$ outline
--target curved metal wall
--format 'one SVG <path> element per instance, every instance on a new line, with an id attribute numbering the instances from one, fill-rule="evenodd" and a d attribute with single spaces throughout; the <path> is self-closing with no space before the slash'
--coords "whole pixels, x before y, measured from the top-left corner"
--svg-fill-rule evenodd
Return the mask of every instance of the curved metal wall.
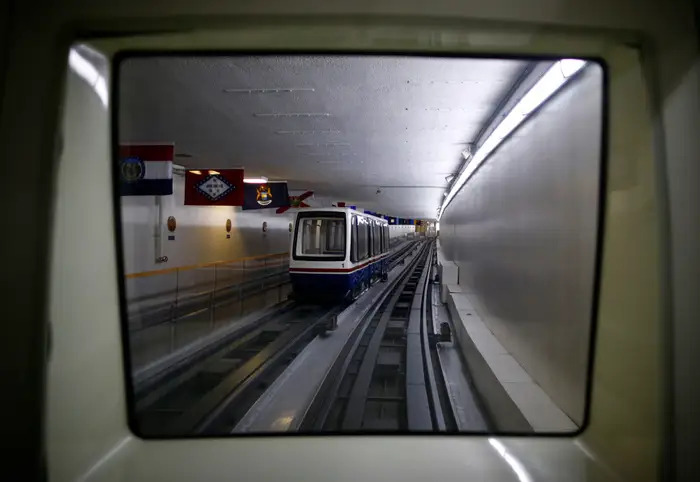
<path id="1" fill-rule="evenodd" d="M 468 289 L 481 317 L 504 346 L 573 421 L 581 425 L 584 412 L 588 354 L 591 329 L 600 172 L 602 109 L 602 71 L 598 65 L 589 65 L 581 74 L 556 94 L 493 153 L 466 184 L 448 207 L 441 220 L 441 239 L 447 256 L 459 265 L 459 284 Z"/>

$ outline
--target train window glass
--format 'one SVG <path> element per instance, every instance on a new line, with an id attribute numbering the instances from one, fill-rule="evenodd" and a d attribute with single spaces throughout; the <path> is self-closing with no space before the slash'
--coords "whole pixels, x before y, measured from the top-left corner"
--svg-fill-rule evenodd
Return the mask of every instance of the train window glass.
<path id="1" fill-rule="evenodd" d="M 379 226 L 377 222 L 373 220 L 373 228 L 374 250 L 374 254 L 377 255 L 381 253 L 381 239 L 379 231 Z"/>
<path id="2" fill-rule="evenodd" d="M 598 212 L 606 212 L 601 190 L 605 147 L 604 69 L 591 59 L 465 57 L 432 55 L 210 54 L 143 53 L 116 54 L 114 68 L 114 183 L 124 338 L 130 427 L 143 437 L 299 432 L 572 432 L 585 426 L 600 244 Z M 405 338 L 409 321 L 418 323 L 428 346 L 414 351 Z M 416 298 L 432 309 L 429 314 L 408 309 Z M 379 266 L 388 272 L 386 283 L 371 284 Z M 441 285 L 427 282 L 438 261 Z M 337 313 L 340 329 L 322 340 Z M 435 340 L 450 348 L 434 354 Z M 442 224 L 438 243 L 435 226 Z"/>
<path id="3" fill-rule="evenodd" d="M 337 257 L 345 252 L 345 219 L 302 219 L 300 223 L 301 242 L 298 246 L 298 254 L 303 256 Z"/>
<path id="4" fill-rule="evenodd" d="M 383 226 L 380 224 L 379 224 L 377 229 L 378 229 L 379 238 L 380 252 L 381 253 L 385 252 L 384 251 L 384 245 Z"/>
<path id="5" fill-rule="evenodd" d="M 373 237 L 372 224 L 371 220 L 367 220 L 368 245 L 368 257 L 372 257 L 374 253 L 373 252 Z"/>
<path id="6" fill-rule="evenodd" d="M 380 250 L 380 240 L 378 226 L 377 222 L 373 220 L 372 222 L 373 242 L 373 253 L 376 257 L 381 251 Z"/>
<path id="7" fill-rule="evenodd" d="M 358 256 L 357 233 L 357 216 L 353 214 L 352 218 L 351 231 L 351 262 L 358 262 Z"/>
<path id="8" fill-rule="evenodd" d="M 368 223 L 364 217 L 358 217 L 358 234 L 357 238 L 358 244 L 358 261 L 363 261 L 368 257 L 369 253 L 369 245 L 368 240 L 369 236 L 368 229 Z"/>

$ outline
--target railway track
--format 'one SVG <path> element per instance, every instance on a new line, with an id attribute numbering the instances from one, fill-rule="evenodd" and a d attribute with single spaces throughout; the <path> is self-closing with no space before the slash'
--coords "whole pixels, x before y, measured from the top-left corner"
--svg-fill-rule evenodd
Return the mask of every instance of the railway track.
<path id="1" fill-rule="evenodd" d="M 251 330 L 221 347 L 215 352 L 163 380 L 157 385 L 137 395 L 136 406 L 137 425 L 143 435 L 157 436 L 225 433 L 218 430 L 229 423 L 236 424 L 236 413 L 245 411 L 256 399 L 255 395 L 265 388 L 311 339 L 325 329 L 331 318 L 339 312 L 340 307 L 294 305 L 270 317 Z"/>
<path id="2" fill-rule="evenodd" d="M 135 421 L 141 435 L 156 437 L 191 435 L 222 435 L 230 432 L 232 428 L 297 355 L 314 337 L 332 327 L 334 318 L 346 305 L 318 306 L 287 302 L 244 331 L 236 333 L 235 338 L 218 342 L 216 347 L 206 350 L 176 369 L 169 370 L 167 375 L 138 387 L 135 393 Z M 416 243 L 408 243 L 392 254 L 391 266 L 402 263 L 404 258 L 416 249 Z"/>
<path id="3" fill-rule="evenodd" d="M 435 343 L 441 335 L 434 333 L 429 302 L 430 275 L 433 247 L 432 243 L 424 243 L 418 254 L 404 272 L 378 301 L 375 307 L 353 333 L 340 356 L 330 370 L 301 424 L 301 430 L 306 432 L 411 431 L 452 431 L 456 426 L 444 392 L 444 384 L 436 367 Z"/>

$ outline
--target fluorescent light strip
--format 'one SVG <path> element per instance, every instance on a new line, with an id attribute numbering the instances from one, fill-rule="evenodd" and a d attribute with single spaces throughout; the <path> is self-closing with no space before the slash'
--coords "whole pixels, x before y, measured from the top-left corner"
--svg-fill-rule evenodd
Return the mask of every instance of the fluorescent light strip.
<path id="1" fill-rule="evenodd" d="M 284 135 L 303 135 L 324 134 L 338 134 L 341 132 L 338 130 L 326 129 L 328 130 L 279 130 L 275 131 L 275 134 Z"/>
<path id="2" fill-rule="evenodd" d="M 498 145 L 536 109 L 540 106 L 560 88 L 566 83 L 569 78 L 580 70 L 586 65 L 585 61 L 577 59 L 562 59 L 553 65 L 519 101 L 478 149 L 466 166 L 459 175 L 442 204 L 438 209 L 438 221 L 449 204 L 475 171 Z"/>
<path id="3" fill-rule="evenodd" d="M 225 93 L 256 94 L 284 93 L 303 92 L 313 92 L 316 90 L 313 88 L 256 88 L 254 89 L 236 88 L 223 89 L 224 94 Z"/>
<path id="4" fill-rule="evenodd" d="M 268 182 L 268 178 L 263 176 L 259 176 L 261 177 L 256 177 L 244 178 L 244 183 L 261 184 L 266 183 Z"/>
<path id="5" fill-rule="evenodd" d="M 258 117 L 269 117 L 273 118 L 288 117 L 329 117 L 331 113 L 254 113 L 253 116 Z"/>
<path id="6" fill-rule="evenodd" d="M 332 143 L 297 143 L 296 146 L 299 147 L 349 147 L 350 145 L 349 143 L 343 142 L 336 142 Z"/>

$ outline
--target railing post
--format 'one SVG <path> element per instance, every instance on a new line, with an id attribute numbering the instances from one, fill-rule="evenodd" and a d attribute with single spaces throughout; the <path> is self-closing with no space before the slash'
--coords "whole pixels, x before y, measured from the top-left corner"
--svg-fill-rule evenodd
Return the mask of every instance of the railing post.
<path id="1" fill-rule="evenodd" d="M 282 284 L 280 279 L 278 279 L 282 277 L 278 274 L 276 278 L 277 289 L 277 302 L 281 302 L 282 300 Z M 284 255 L 279 256 L 279 268 L 281 268 L 276 271 L 280 272 L 282 271 L 283 263 L 283 259 Z"/>
<path id="2" fill-rule="evenodd" d="M 267 274 L 267 257 L 263 257 L 263 263 L 262 276 L 260 277 L 261 281 L 261 291 L 263 292 L 263 296 L 264 296 L 265 286 L 265 278 Z"/>
<path id="3" fill-rule="evenodd" d="M 247 269 L 247 260 L 244 258 L 242 266 L 243 280 L 239 287 L 240 314 L 240 316 L 243 316 L 244 312 L 243 293 L 243 287 L 248 280 Z"/>
<path id="4" fill-rule="evenodd" d="M 176 327 L 177 321 L 179 315 L 178 311 L 179 305 L 179 268 L 175 269 L 176 277 L 176 281 L 175 304 L 174 315 L 171 320 L 170 327 L 170 352 L 173 352 L 175 349 L 176 331 Z"/>
<path id="5" fill-rule="evenodd" d="M 210 315 L 211 327 L 213 328 L 215 321 L 215 311 L 216 307 L 215 302 L 215 297 L 217 288 L 217 284 L 218 264 L 214 264 L 214 280 L 213 289 L 210 295 Z"/>
<path id="6" fill-rule="evenodd" d="M 210 325 L 213 329 L 214 321 L 214 301 L 213 296 L 214 298 L 214 292 L 212 291 L 209 296 L 209 303 L 210 307 L 209 312 L 210 310 Z"/>

